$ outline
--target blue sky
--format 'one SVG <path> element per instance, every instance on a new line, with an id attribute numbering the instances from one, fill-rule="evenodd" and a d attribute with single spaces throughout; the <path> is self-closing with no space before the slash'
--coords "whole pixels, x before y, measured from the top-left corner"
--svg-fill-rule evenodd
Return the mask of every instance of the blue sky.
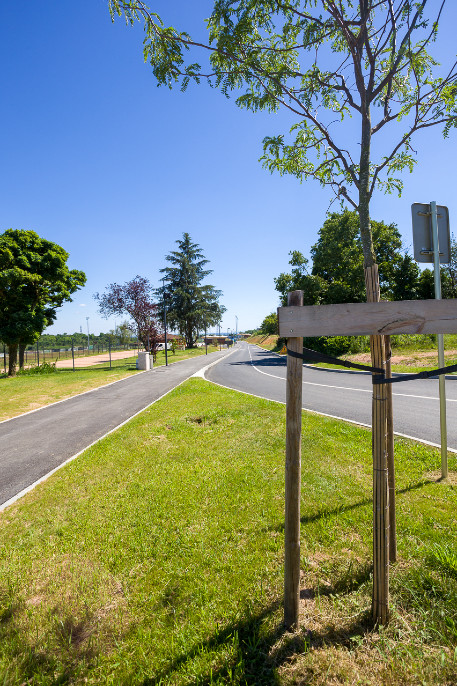
<path id="1" fill-rule="evenodd" d="M 239 330 L 256 327 L 278 304 L 273 278 L 288 268 L 288 251 L 298 249 L 307 254 L 325 217 L 332 196 L 315 182 L 299 183 L 296 179 L 270 175 L 259 163 L 264 135 L 286 132 L 291 122 L 287 114 L 249 114 L 208 86 L 191 86 L 186 93 L 157 87 L 149 66 L 142 61 L 142 28 L 128 28 L 120 19 L 112 25 L 105 0 L 42 0 L 25 6 L 4 2 L 0 8 L 2 107 L 0 111 L 1 139 L 0 232 L 8 228 L 31 229 L 64 247 L 70 254 L 69 266 L 87 272 L 87 286 L 62 308 L 50 332 L 86 331 L 86 316 L 92 333 L 114 327 L 114 320 L 102 320 L 92 296 L 110 283 L 127 281 L 137 274 L 145 276 L 156 286 L 166 257 L 185 230 L 202 248 L 214 272 L 208 280 L 224 293 L 222 300 L 227 309 L 222 327 L 234 329 L 237 315 Z M 412 175 L 405 174 L 403 197 L 377 195 L 372 204 L 372 218 L 397 222 L 406 245 L 412 245 L 410 203 L 434 200 L 449 207 L 451 228 L 457 234 L 456 133 L 444 141 L 438 127 L 415 137 L 419 163 Z M 154 5 L 165 20 L 197 33 L 202 19 L 210 14 L 212 2 L 179 0 L 173 3 L 162 1 Z M 449 63 L 456 53 L 454 31 L 457 9 L 449 5 L 436 50 L 443 62 Z"/>

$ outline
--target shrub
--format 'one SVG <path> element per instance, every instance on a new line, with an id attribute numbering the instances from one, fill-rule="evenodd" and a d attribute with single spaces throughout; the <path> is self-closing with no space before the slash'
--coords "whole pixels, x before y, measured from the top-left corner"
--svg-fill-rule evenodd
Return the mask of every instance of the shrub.
<path id="1" fill-rule="evenodd" d="M 56 363 L 51 363 L 45 362 L 39 366 L 34 366 L 17 371 L 17 375 L 27 375 L 46 374 L 55 373 L 58 371 L 56 367 Z"/>

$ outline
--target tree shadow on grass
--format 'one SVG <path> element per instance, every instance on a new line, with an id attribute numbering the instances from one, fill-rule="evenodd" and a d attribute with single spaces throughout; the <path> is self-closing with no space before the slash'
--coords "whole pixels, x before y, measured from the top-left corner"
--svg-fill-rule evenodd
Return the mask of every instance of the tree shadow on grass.
<path id="1" fill-rule="evenodd" d="M 346 505 L 340 505 L 334 508 L 323 507 L 313 514 L 304 515 L 300 518 L 300 522 L 306 525 L 317 521 L 324 518 L 346 513 L 373 503 L 371 496 L 369 497 L 357 502 Z M 395 494 L 399 495 L 428 486 L 432 485 L 436 483 L 434 480 L 425 479 L 415 484 L 412 484 L 402 489 L 397 489 Z M 276 526 L 267 528 L 269 531 L 284 532 L 284 522 L 280 522 Z"/>
<path id="2" fill-rule="evenodd" d="M 287 631 L 282 622 L 273 622 L 282 604 L 277 601 L 242 621 L 235 622 L 217 631 L 205 641 L 198 642 L 188 651 L 178 656 L 164 669 L 154 675 L 143 680 L 142 686 L 156 686 L 173 681 L 173 677 L 180 676 L 184 683 L 212 686 L 230 683 L 251 686 L 278 686 L 281 682 L 279 671 L 282 666 L 292 661 L 294 657 L 308 653 L 313 648 L 328 647 L 333 646 L 350 647 L 353 643 L 354 638 L 365 635 L 371 628 L 369 612 L 365 611 L 340 628 L 331 625 L 318 631 L 309 631 L 305 626 L 295 633 Z M 191 663 L 206 654 L 216 666 L 208 668 L 197 676 L 195 670 L 199 668 Z M 323 594 L 321 589 L 304 589 L 301 593 L 301 600 L 305 601 Z M 352 584 L 354 588 L 364 582 L 364 576 L 371 570 L 364 570 L 362 575 L 355 575 Z M 351 592 L 346 588 L 332 588 L 333 595 L 339 595 Z M 225 661 L 216 655 L 218 651 L 231 655 Z M 187 662 L 189 667 L 189 681 L 185 681 Z M 267 630 L 266 624 L 274 626 Z"/>
<path id="3" fill-rule="evenodd" d="M 10 596 L 8 605 L 0 615 L 0 644 L 6 647 L 8 657 L 13 665 L 11 675 L 7 669 L 3 673 L 0 669 L 0 684 L 20 683 L 15 680 L 19 678 L 23 684 L 35 683 L 35 679 L 40 678 L 45 680 L 38 682 L 56 686 L 71 683 L 75 675 L 81 671 L 81 665 L 90 663 L 96 654 L 91 644 L 91 637 L 97 626 L 91 617 L 78 620 L 68 614 L 63 615 L 55 609 L 53 625 L 45 643 L 35 643 L 19 631 L 20 615 L 24 613 L 25 605 Z M 53 645 L 55 649 L 49 649 L 49 644 Z"/>

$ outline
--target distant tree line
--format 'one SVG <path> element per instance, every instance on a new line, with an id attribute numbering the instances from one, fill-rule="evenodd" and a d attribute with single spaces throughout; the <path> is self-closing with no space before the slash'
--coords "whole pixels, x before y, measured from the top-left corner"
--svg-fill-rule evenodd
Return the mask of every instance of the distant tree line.
<path id="1" fill-rule="evenodd" d="M 43 334 L 39 337 L 34 345 L 38 344 L 40 348 L 50 349 L 71 348 L 71 346 L 87 348 L 88 340 L 88 335 L 80 332 L 76 332 L 72 334 L 62 333 L 64 334 Z M 112 330 L 106 333 L 94 334 L 89 334 L 90 347 L 99 347 L 108 348 L 109 344 L 119 346 L 137 345 L 137 338 L 133 332 L 129 330 L 130 336 L 125 336 L 119 326 L 116 331 Z M 32 350 L 33 345 L 27 347 Z"/>

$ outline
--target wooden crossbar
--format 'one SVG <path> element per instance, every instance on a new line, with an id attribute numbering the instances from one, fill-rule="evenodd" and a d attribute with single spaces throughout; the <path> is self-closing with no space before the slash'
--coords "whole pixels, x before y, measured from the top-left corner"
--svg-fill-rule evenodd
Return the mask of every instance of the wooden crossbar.
<path id="1" fill-rule="evenodd" d="M 293 307 L 278 307 L 279 335 L 284 338 L 306 336 L 369 335 L 457 333 L 457 299 L 447 300 L 436 300 L 388 301 Z"/>

